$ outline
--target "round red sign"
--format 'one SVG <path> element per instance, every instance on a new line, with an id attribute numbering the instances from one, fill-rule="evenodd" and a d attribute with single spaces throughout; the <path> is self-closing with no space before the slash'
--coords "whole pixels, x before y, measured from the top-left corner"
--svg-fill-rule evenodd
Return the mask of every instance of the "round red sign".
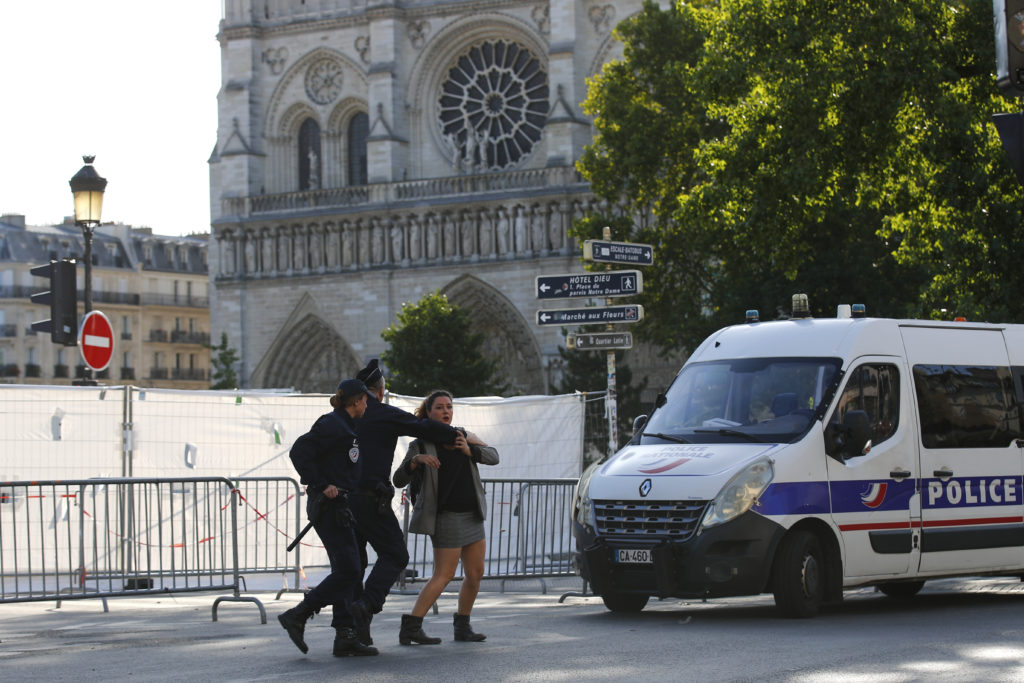
<path id="1" fill-rule="evenodd" d="M 110 321 L 101 311 L 92 311 L 84 317 L 79 331 L 78 342 L 82 358 L 89 367 L 95 371 L 101 371 L 107 368 L 113 358 L 114 344 L 114 334 Z"/>

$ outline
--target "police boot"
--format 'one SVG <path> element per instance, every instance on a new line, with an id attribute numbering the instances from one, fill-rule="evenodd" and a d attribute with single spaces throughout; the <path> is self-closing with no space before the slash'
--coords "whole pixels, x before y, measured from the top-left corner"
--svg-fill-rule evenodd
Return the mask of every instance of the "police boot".
<path id="1" fill-rule="evenodd" d="M 365 645 L 360 642 L 355 630 L 349 627 L 337 628 L 333 648 L 333 655 L 337 657 L 358 656 L 374 656 L 380 654 L 376 648 Z"/>
<path id="2" fill-rule="evenodd" d="M 373 615 L 369 614 L 367 622 L 364 625 L 356 627 L 357 636 L 360 642 L 366 645 L 373 645 L 373 641 L 370 630 L 370 622 L 372 622 Z"/>
<path id="3" fill-rule="evenodd" d="M 308 652 L 308 647 L 304 640 L 304 629 L 306 621 L 312 618 L 316 611 L 305 599 L 295 607 L 279 615 L 278 619 L 282 626 L 287 632 L 291 640 L 300 650 L 304 654 Z"/>
<path id="4" fill-rule="evenodd" d="M 399 636 L 399 641 L 401 645 L 410 645 L 414 643 L 421 644 L 440 644 L 442 639 L 428 636 L 422 629 L 423 617 L 417 617 L 407 614 L 401 616 L 401 624 Z"/>
<path id="5" fill-rule="evenodd" d="M 486 638 L 485 634 L 475 633 L 470 626 L 470 616 L 456 613 L 453 618 L 454 628 L 454 640 L 458 641 L 477 642 L 484 641 Z"/>

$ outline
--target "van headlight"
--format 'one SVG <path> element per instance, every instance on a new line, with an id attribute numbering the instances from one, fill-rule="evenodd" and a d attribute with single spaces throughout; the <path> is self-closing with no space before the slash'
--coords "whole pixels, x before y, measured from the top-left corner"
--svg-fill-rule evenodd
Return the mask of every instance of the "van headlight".
<path id="1" fill-rule="evenodd" d="M 581 476 L 577 485 L 574 496 L 573 512 L 574 518 L 578 523 L 586 527 L 596 528 L 596 517 L 593 504 L 589 494 L 589 485 L 592 477 L 602 463 L 594 463 L 585 470 Z"/>
<path id="2" fill-rule="evenodd" d="M 729 481 L 710 504 L 702 522 L 702 528 L 712 527 L 731 520 L 747 512 L 775 477 L 772 461 L 768 458 L 762 458 L 752 463 Z"/>

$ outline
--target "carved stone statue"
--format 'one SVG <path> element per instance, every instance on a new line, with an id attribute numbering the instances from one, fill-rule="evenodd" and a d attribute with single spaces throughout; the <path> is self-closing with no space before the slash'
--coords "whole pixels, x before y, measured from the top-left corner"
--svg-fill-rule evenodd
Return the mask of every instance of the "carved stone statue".
<path id="1" fill-rule="evenodd" d="M 475 215 L 471 210 L 463 211 L 461 225 L 462 253 L 464 257 L 468 258 L 472 256 L 476 256 L 476 228 Z"/>
<path id="2" fill-rule="evenodd" d="M 510 255 L 511 253 L 509 220 L 506 211 L 504 207 L 500 207 L 497 212 L 497 223 L 496 228 L 498 247 L 498 253 L 503 256 Z"/>
<path id="3" fill-rule="evenodd" d="M 333 225 L 328 225 L 326 242 L 327 246 L 326 252 L 327 260 L 327 266 L 333 269 L 339 265 L 339 253 L 340 249 L 339 228 Z"/>
<path id="4" fill-rule="evenodd" d="M 307 269 L 306 237 L 305 230 L 300 227 L 295 229 L 294 240 L 293 265 L 294 269 L 299 271 Z"/>
<path id="5" fill-rule="evenodd" d="M 354 257 L 353 238 L 354 228 L 346 222 L 341 226 L 342 256 L 342 266 L 347 267 L 352 266 Z"/>
<path id="6" fill-rule="evenodd" d="M 427 258 L 431 260 L 436 260 L 439 255 L 439 249 L 438 245 L 439 235 L 438 216 L 435 214 L 429 214 L 427 221 L 426 235 L 427 239 L 426 248 Z"/>
<path id="7" fill-rule="evenodd" d="M 357 224 L 355 236 L 356 236 L 358 260 L 357 261 L 358 265 L 365 267 L 371 264 L 370 253 L 370 244 L 371 240 L 369 234 L 370 230 L 361 219 Z"/>
<path id="8" fill-rule="evenodd" d="M 392 258 L 392 262 L 397 264 L 402 261 L 405 257 L 403 241 L 404 236 L 404 232 L 397 216 L 393 221 L 390 231 Z"/>
<path id="9" fill-rule="evenodd" d="M 257 271 L 255 241 L 255 233 L 246 233 L 244 246 L 245 264 L 245 273 L 251 275 Z"/>
<path id="10" fill-rule="evenodd" d="M 236 274 L 235 261 L 235 242 L 233 238 L 229 233 L 225 233 L 225 238 L 221 240 L 222 266 L 222 274 L 228 276 L 232 276 Z"/>
<path id="11" fill-rule="evenodd" d="M 313 226 L 310 231 L 309 242 L 309 255 L 310 267 L 315 270 L 321 268 L 324 263 L 324 253 L 321 247 L 321 230 L 319 226 Z"/>
<path id="12" fill-rule="evenodd" d="M 421 261 L 423 252 L 422 245 L 423 230 L 420 216 L 413 215 L 409 217 L 409 247 L 410 257 L 412 261 Z"/>
<path id="13" fill-rule="evenodd" d="M 493 256 L 494 252 L 493 250 L 492 227 L 489 212 L 485 210 L 480 210 L 478 214 L 479 232 L 479 252 L 482 257 Z"/>
<path id="14" fill-rule="evenodd" d="M 515 212 L 514 225 L 515 249 L 517 253 L 524 253 L 529 251 L 526 211 L 522 206 L 517 205 L 514 210 Z"/>
<path id="15" fill-rule="evenodd" d="M 565 214 L 561 207 L 554 203 L 550 205 L 549 224 L 548 233 L 552 250 L 558 250 L 563 247 L 565 239 L 565 225 L 564 220 Z"/>
<path id="16" fill-rule="evenodd" d="M 456 229 L 454 217 L 449 214 L 444 214 L 442 217 L 443 225 L 442 229 L 443 239 L 443 251 L 446 259 L 451 259 L 455 257 L 457 252 Z"/>
<path id="17" fill-rule="evenodd" d="M 261 239 L 262 245 L 262 270 L 266 272 L 275 270 L 274 259 L 274 239 L 272 231 L 264 228 Z"/>
<path id="18" fill-rule="evenodd" d="M 279 233 L 278 242 L 278 270 L 285 271 L 292 269 L 291 260 L 290 237 L 286 228 L 282 228 Z"/>
<path id="19" fill-rule="evenodd" d="M 373 264 L 380 264 L 384 262 L 385 256 L 385 243 L 384 230 L 380 222 L 379 218 L 373 218 L 372 223 L 372 260 Z"/>
<path id="20" fill-rule="evenodd" d="M 453 172 L 455 174 L 459 174 L 462 167 L 462 152 L 456 136 L 451 133 L 447 133 L 442 136 L 451 154 L 451 160 Z"/>
<path id="21" fill-rule="evenodd" d="M 320 189 L 319 166 L 319 159 L 315 150 L 311 147 L 309 149 L 307 154 L 309 166 L 308 183 L 308 190 L 316 190 Z"/>
<path id="22" fill-rule="evenodd" d="M 474 173 L 477 168 L 475 156 L 476 154 L 478 141 L 474 131 L 468 119 L 466 121 L 466 135 L 465 148 L 464 167 L 468 173 Z"/>
<path id="23" fill-rule="evenodd" d="M 547 255 L 547 215 L 543 206 L 539 205 L 533 205 L 531 212 L 531 232 L 532 244 L 534 251 L 542 255 Z"/>

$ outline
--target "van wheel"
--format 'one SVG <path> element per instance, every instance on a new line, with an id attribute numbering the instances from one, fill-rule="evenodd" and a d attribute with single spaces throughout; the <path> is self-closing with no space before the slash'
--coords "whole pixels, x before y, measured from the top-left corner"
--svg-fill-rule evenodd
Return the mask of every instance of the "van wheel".
<path id="1" fill-rule="evenodd" d="M 806 531 L 794 531 L 785 536 L 781 542 L 774 561 L 772 572 L 772 581 L 775 604 L 785 616 L 793 618 L 805 618 L 813 616 L 817 613 L 823 600 L 825 572 L 822 549 L 818 539 L 813 533 Z"/>
<path id="2" fill-rule="evenodd" d="M 612 593 L 606 593 L 601 596 L 604 603 L 607 609 L 613 612 L 628 613 L 633 613 L 640 612 L 646 605 L 649 599 L 647 595 Z"/>
<path id="3" fill-rule="evenodd" d="M 907 599 L 913 597 L 921 590 L 926 581 L 911 581 L 909 582 L 897 582 L 878 584 L 877 587 L 879 591 L 889 597 L 897 599 Z"/>

